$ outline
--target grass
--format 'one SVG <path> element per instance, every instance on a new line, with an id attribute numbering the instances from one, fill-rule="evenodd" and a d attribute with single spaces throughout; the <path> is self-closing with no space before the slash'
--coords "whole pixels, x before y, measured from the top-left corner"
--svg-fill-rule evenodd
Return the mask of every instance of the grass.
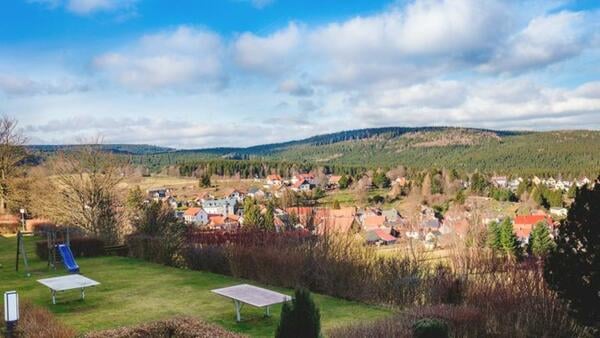
<path id="1" fill-rule="evenodd" d="M 257 337 L 272 337 L 279 319 L 280 305 L 272 308 L 272 317 L 263 319 L 263 311 L 248 306 L 243 308 L 242 313 L 244 320 L 239 324 L 235 322 L 233 305 L 231 301 L 211 293 L 211 289 L 233 285 L 247 281 L 216 274 L 173 268 L 134 259 L 119 257 L 78 258 L 82 274 L 103 283 L 99 286 L 88 290 L 84 301 L 79 300 L 79 291 L 72 291 L 58 294 L 57 305 L 52 305 L 49 290 L 36 282 L 37 279 L 66 274 L 61 266 L 55 271 L 48 271 L 45 262 L 39 260 L 34 253 L 34 238 L 27 238 L 26 245 L 32 273 L 32 277 L 26 277 L 23 271 L 18 273 L 14 271 L 16 239 L 0 237 L 0 292 L 16 289 L 22 297 L 47 308 L 55 314 L 59 319 L 79 332 L 85 332 L 129 325 L 181 315 L 196 316 L 230 330 Z M 315 294 L 314 297 L 321 310 L 323 330 L 358 322 L 379 319 L 391 314 L 389 310 Z M 290 295 L 293 290 L 269 287 Z"/>

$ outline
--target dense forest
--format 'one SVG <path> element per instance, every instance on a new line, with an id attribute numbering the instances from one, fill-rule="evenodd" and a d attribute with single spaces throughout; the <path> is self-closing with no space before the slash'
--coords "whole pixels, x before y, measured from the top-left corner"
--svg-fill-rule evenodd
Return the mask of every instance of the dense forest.
<path id="1" fill-rule="evenodd" d="M 159 171 L 168 166 L 179 166 L 181 174 L 189 175 L 199 169 L 216 174 L 238 174 L 243 177 L 253 177 L 275 172 L 282 174 L 297 170 L 308 170 L 323 166 L 329 172 L 349 173 L 361 169 L 389 168 L 401 165 L 416 169 L 445 168 L 468 172 L 477 170 L 488 173 L 549 176 L 561 174 L 568 177 L 583 176 L 597 176 L 600 172 L 600 131 L 590 131 L 513 132 L 478 129 L 438 127 L 406 128 L 400 127 L 388 127 L 356 130 L 316 136 L 302 140 L 240 148 L 219 148 L 188 150 L 179 150 L 143 145 L 103 145 L 103 149 L 125 156 L 131 164 L 146 167 L 153 171 Z M 31 148 L 41 154 L 47 154 L 64 148 L 64 146 L 37 146 Z"/>

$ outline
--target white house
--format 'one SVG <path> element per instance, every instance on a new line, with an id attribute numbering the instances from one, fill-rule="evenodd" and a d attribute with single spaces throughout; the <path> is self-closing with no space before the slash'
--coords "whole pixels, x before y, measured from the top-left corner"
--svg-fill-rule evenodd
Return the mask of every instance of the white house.
<path id="1" fill-rule="evenodd" d="M 208 222 L 208 214 L 204 209 L 200 208 L 189 208 L 184 212 L 183 216 L 186 223 L 193 224 L 207 224 Z"/>
<path id="2" fill-rule="evenodd" d="M 270 186 L 276 185 L 278 186 L 282 184 L 283 182 L 281 176 L 277 175 L 268 175 L 266 179 L 266 184 Z"/>
<path id="3" fill-rule="evenodd" d="M 493 176 L 491 179 L 492 184 L 497 187 L 502 188 L 503 188 L 507 187 L 508 181 L 508 180 L 506 176 Z"/>
<path id="4" fill-rule="evenodd" d="M 568 213 L 568 211 L 566 208 L 558 207 L 551 207 L 550 210 L 550 214 L 551 214 L 558 217 L 566 217 Z"/>
<path id="5" fill-rule="evenodd" d="M 306 192 L 311 190 L 311 184 L 306 180 L 301 180 L 303 181 L 298 180 L 297 182 L 293 184 L 291 189 L 297 192 Z"/>
<path id="6" fill-rule="evenodd" d="M 209 214 L 218 214 L 226 216 L 226 215 L 230 215 L 235 213 L 235 208 L 237 204 L 237 200 L 234 198 L 223 198 L 219 199 L 210 199 L 202 201 L 202 208 Z"/>

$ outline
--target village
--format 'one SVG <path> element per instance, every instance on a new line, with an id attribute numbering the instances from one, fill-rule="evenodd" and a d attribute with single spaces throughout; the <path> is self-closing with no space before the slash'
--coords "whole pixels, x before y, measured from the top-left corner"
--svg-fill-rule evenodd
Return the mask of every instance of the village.
<path id="1" fill-rule="evenodd" d="M 466 197 L 463 206 L 453 205 L 442 213 L 427 204 L 419 204 L 416 211 L 407 211 L 403 205 L 383 204 L 374 199 L 369 203 L 361 206 L 351 203 L 341 204 L 334 199 L 340 191 L 340 180 L 346 180 L 344 176 L 330 175 L 317 179 L 315 174 L 303 173 L 286 178 L 273 174 L 263 179 L 256 179 L 238 184 L 245 187 L 229 187 L 221 190 L 200 192 L 191 198 L 178 198 L 176 192 L 168 187 L 154 187 L 146 190 L 146 202 L 161 201 L 169 204 L 178 218 L 199 231 L 213 231 L 236 232 L 244 230 L 244 199 L 251 199 L 258 205 L 261 215 L 273 212 L 273 231 L 300 230 L 319 235 L 331 233 L 344 234 L 352 233 L 362 237 L 367 244 L 382 246 L 387 250 L 393 247 L 402 247 L 410 243 L 420 243 L 425 250 L 443 249 L 465 239 L 474 231 L 484 231 L 490 223 L 509 219 L 513 226 L 513 231 L 524 248 L 535 226 L 541 223 L 547 226 L 551 233 L 555 233 L 558 222 L 566 217 L 568 209 L 563 206 L 545 208 L 538 206 L 525 213 L 518 211 L 518 202 L 503 202 L 505 208 L 489 207 L 492 198 L 473 195 Z M 516 192 L 524 182 L 534 186 L 543 186 L 553 191 L 565 194 L 573 187 L 580 188 L 593 182 L 587 177 L 571 180 L 533 177 L 526 179 L 521 177 L 491 176 L 488 183 L 491 187 Z M 316 193 L 329 196 L 330 205 L 280 205 L 286 194 L 310 196 Z M 405 177 L 396 177 L 390 184 L 390 189 L 408 187 L 412 183 Z M 462 188 L 469 189 L 470 181 L 459 181 Z M 377 189 L 369 183 L 368 189 Z"/>

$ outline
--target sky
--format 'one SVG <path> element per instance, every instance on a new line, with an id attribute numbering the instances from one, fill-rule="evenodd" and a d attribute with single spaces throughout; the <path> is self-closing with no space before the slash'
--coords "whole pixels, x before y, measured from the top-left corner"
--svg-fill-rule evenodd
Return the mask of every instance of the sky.
<path id="1" fill-rule="evenodd" d="M 101 138 L 106 143 L 138 143 L 185 148 L 254 145 L 302 138 L 335 131 L 382 126 L 453 126 L 516 130 L 600 129 L 600 0 L 573 1 L 559 0 L 418 0 L 408 1 L 352 0 L 7 0 L 0 3 L 0 114 L 16 118 L 30 144 L 66 144 Z"/>

